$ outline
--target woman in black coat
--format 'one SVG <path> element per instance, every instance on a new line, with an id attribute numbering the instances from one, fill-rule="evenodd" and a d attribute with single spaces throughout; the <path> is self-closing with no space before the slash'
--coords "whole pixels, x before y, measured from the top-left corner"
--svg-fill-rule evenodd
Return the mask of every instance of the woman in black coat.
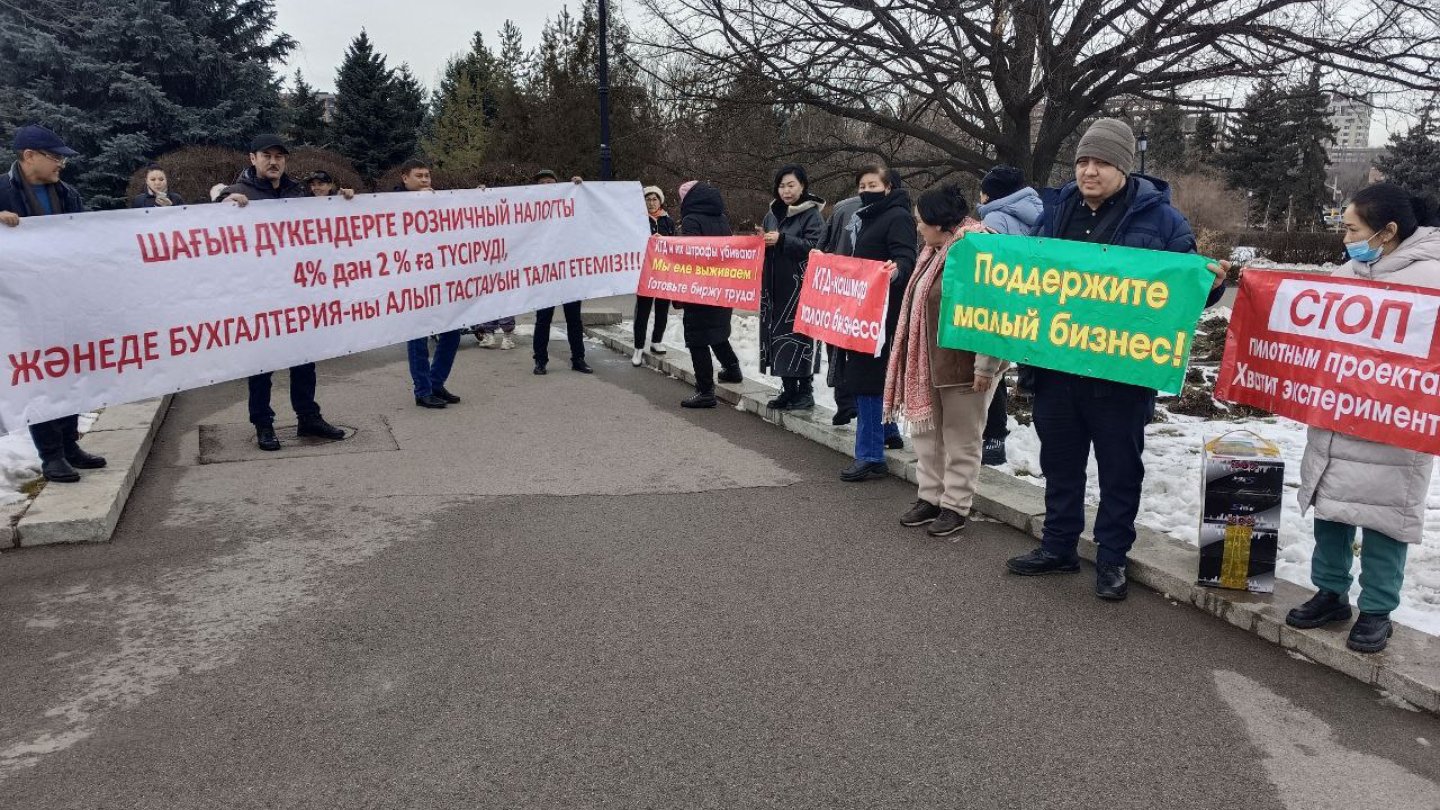
<path id="1" fill-rule="evenodd" d="M 775 197 L 765 217 L 761 231 L 767 245 L 762 276 L 760 315 L 760 371 L 782 378 L 783 392 L 768 403 L 768 407 L 780 410 L 798 410 L 813 408 L 813 375 L 818 369 L 814 340 L 795 331 L 795 318 L 810 251 L 816 247 L 823 234 L 825 223 L 821 212 L 825 201 L 808 192 L 808 177 L 803 167 L 791 164 L 783 167 L 775 174 L 774 189 Z"/>
<path id="2" fill-rule="evenodd" d="M 711 351 L 723 367 L 718 377 L 721 382 L 738 383 L 744 380 L 738 358 L 730 344 L 732 308 L 707 305 L 683 304 L 683 319 L 685 343 L 690 352 L 696 379 L 696 393 L 682 402 L 684 408 L 714 408 L 718 402 L 714 393 L 715 377 Z M 733 236 L 720 192 L 713 185 L 691 181 L 680 187 L 681 213 L 680 236 Z M 678 301 L 674 306 L 682 309 Z"/>
<path id="3" fill-rule="evenodd" d="M 884 475 L 887 470 L 884 458 L 885 446 L 899 439 L 898 427 L 883 424 L 882 411 L 885 380 L 891 345 L 897 327 L 905 290 L 917 258 L 917 233 L 911 201 L 906 191 L 892 182 L 892 175 L 886 168 L 873 164 L 862 167 L 856 174 L 862 205 L 847 226 L 851 232 L 852 256 L 886 262 L 891 265 L 891 281 L 886 323 L 887 342 L 879 357 L 843 349 L 836 353 L 837 377 L 844 388 L 855 396 L 858 413 L 854 464 L 840 474 L 843 481 L 860 481 Z"/>
<path id="4" fill-rule="evenodd" d="M 652 308 L 654 313 L 654 323 L 649 348 L 652 353 L 657 355 L 666 354 L 662 342 L 668 321 L 670 302 L 666 299 L 637 295 L 634 317 L 632 366 L 642 366 L 646 343 L 647 328 Z M 663 191 L 657 185 L 644 188 L 643 194 L 646 204 L 651 234 L 667 237 L 676 236 L 676 229 L 672 219 L 663 207 L 665 200 Z"/>
<path id="5" fill-rule="evenodd" d="M 157 165 L 152 165 L 147 168 L 145 179 L 146 183 L 146 191 L 132 199 L 130 203 L 130 208 L 142 208 L 180 206 L 186 205 L 184 201 L 177 193 L 168 192 L 168 177 L 164 169 Z"/>

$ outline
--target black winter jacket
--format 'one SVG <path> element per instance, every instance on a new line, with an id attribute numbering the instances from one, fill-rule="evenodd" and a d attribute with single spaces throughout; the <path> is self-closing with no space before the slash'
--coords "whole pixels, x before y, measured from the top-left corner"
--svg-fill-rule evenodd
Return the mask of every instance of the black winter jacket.
<path id="1" fill-rule="evenodd" d="M 256 177 L 253 167 L 248 167 L 240 174 L 235 183 L 225 188 L 218 200 L 222 201 L 234 194 L 242 194 L 251 201 L 310 197 L 308 190 L 300 183 L 294 180 L 287 174 L 282 175 L 278 187 L 269 181 Z"/>
<path id="2" fill-rule="evenodd" d="M 860 209 L 854 215 L 860 222 L 860 231 L 853 244 L 851 255 L 860 258 L 879 261 L 893 261 L 898 269 L 891 282 L 886 324 L 887 343 L 879 357 L 846 350 L 836 351 L 836 378 L 840 387 L 854 395 L 883 396 L 891 345 L 894 341 L 905 290 L 916 264 L 918 238 L 910 197 L 904 189 L 896 188 L 879 202 Z"/>
<path id="3" fill-rule="evenodd" d="M 143 208 L 162 207 L 157 204 L 155 194 L 148 192 L 137 195 L 131 199 L 129 208 Z M 186 205 L 185 200 L 179 194 L 172 192 L 168 192 L 167 195 L 172 202 L 173 206 L 181 206 Z"/>
<path id="4" fill-rule="evenodd" d="M 0 177 L 0 211 L 8 211 L 23 217 L 42 215 L 42 212 L 31 210 L 30 202 L 26 194 L 18 163 L 13 165 L 8 173 Z M 79 192 L 73 187 L 63 182 L 54 185 L 60 204 L 60 211 L 55 213 L 83 213 L 83 204 Z M 48 186 L 33 189 L 35 194 L 48 193 Z"/>
<path id="5" fill-rule="evenodd" d="M 816 248 L 824 233 L 823 200 L 808 194 L 793 207 L 776 199 L 763 220 L 763 229 L 780 233 L 776 246 L 766 248 L 762 280 L 760 323 L 760 371 L 777 376 L 808 377 L 818 371 L 813 339 L 796 332 L 794 323 L 811 250 Z"/>
<path id="6" fill-rule="evenodd" d="M 718 189 L 706 183 L 699 183 L 690 189 L 681 204 L 681 236 L 732 236 L 733 232 L 725 212 L 724 202 Z M 687 303 L 683 305 L 684 336 L 687 346 L 710 346 L 728 341 L 731 333 L 732 308 Z"/>

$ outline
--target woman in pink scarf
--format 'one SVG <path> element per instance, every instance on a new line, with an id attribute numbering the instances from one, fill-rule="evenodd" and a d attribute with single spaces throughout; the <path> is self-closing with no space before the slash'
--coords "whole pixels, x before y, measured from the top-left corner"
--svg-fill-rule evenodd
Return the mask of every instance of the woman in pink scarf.
<path id="1" fill-rule="evenodd" d="M 944 266 L 949 247 L 966 233 L 985 231 L 983 225 L 967 216 L 969 207 L 959 190 L 949 186 L 931 189 L 920 195 L 916 207 L 917 227 L 924 246 L 904 295 L 895 343 L 888 365 L 884 398 L 884 416 L 908 427 L 917 455 L 918 500 L 901 518 L 902 525 L 914 527 L 930 524 L 929 535 L 943 538 L 960 532 L 967 523 L 983 448 L 982 436 L 996 379 L 1007 365 L 997 358 L 937 346 L 937 339 Z"/>

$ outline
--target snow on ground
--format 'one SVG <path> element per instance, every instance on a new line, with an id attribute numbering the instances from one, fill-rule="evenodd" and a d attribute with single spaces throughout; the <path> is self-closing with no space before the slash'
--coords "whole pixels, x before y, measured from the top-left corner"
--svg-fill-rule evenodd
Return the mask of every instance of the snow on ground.
<path id="1" fill-rule="evenodd" d="M 21 486 L 40 476 L 40 462 L 28 431 L 22 430 L 15 433 L 0 436 L 0 505 L 22 502 L 27 498 L 20 490 Z M 82 434 L 90 428 L 98 414 L 90 413 L 81 416 L 80 427 Z"/>
<path id="2" fill-rule="evenodd" d="M 1309 571 L 1313 547 L 1313 515 L 1301 516 L 1296 496 L 1307 427 L 1289 419 L 1274 417 L 1229 421 L 1167 414 L 1169 421 L 1148 426 L 1144 458 L 1147 470 L 1138 522 L 1196 546 L 1200 509 L 1200 458 L 1202 443 L 1230 430 L 1251 430 L 1280 446 L 1286 465 L 1286 489 L 1276 573 L 1283 579 L 1310 587 Z M 1440 636 L 1440 474 L 1435 475 L 1430 488 L 1423 543 L 1410 547 L 1401 607 L 1393 614 L 1398 621 Z M 1011 416 L 1007 447 L 1008 463 L 999 469 L 1043 486 L 1039 463 L 1039 442 L 1033 426 L 1022 426 Z M 747 377 L 779 385 L 779 380 L 758 373 L 758 318 L 736 315 L 731 340 Z M 667 346 L 684 346 L 680 318 L 673 313 L 664 338 Z M 816 377 L 816 402 L 834 409 L 833 391 L 824 384 L 824 370 Z M 1098 479 L 1092 454 L 1087 499 L 1091 505 L 1099 504 Z M 1231 314 L 1223 307 L 1207 310 L 1205 317 Z M 1351 594 L 1353 600 L 1359 595 L 1358 581 Z"/>

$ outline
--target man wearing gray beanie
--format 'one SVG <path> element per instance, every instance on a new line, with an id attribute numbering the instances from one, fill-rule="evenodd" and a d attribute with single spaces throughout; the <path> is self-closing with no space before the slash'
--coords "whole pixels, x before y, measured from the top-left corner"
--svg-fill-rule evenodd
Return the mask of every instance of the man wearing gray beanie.
<path id="1" fill-rule="evenodd" d="M 1084 526 L 1088 459 L 1093 448 L 1099 469 L 1100 502 L 1093 532 L 1097 546 L 1095 594 L 1104 600 L 1120 601 L 1129 594 L 1126 573 L 1127 555 L 1135 539 L 1135 525 L 1145 472 L 1142 457 L 1145 427 L 1153 415 L 1156 393 L 1153 389 L 1036 367 L 1032 417 L 1041 445 L 1040 460 L 1045 482 L 1046 511 L 1041 547 L 1006 562 L 1011 573 L 1029 576 L 1079 571 L 1077 543 Z M 1133 130 L 1122 120 L 1106 118 L 1092 124 L 1079 142 L 1075 156 L 1075 180 L 1059 189 L 1046 189 L 1038 236 L 1170 252 L 1196 252 L 1196 242 L 1187 219 L 1171 205 L 1167 182 L 1132 172 L 1136 158 Z M 1216 277 L 1207 306 L 1219 300 L 1229 262 L 1209 266 Z"/>

